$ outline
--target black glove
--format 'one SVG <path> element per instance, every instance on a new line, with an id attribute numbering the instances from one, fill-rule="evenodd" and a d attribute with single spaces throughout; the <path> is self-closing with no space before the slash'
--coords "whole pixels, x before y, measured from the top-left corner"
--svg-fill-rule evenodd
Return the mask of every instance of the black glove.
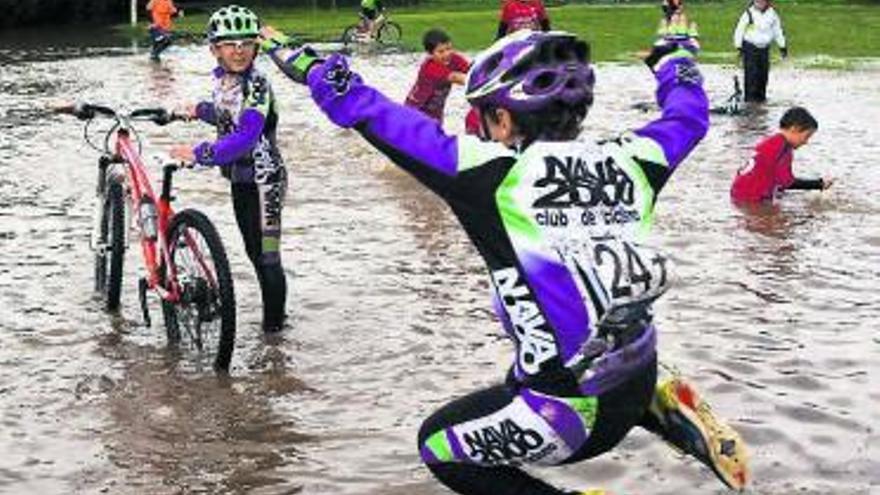
<path id="1" fill-rule="evenodd" d="M 295 82 L 303 84 L 307 83 L 307 77 L 310 69 L 314 66 L 323 62 L 316 52 L 309 46 L 302 46 L 291 53 L 287 50 L 282 50 L 274 49 L 269 52 L 269 55 L 283 73 Z M 286 54 L 286 58 L 280 58 Z"/>
<path id="2" fill-rule="evenodd" d="M 782 47 L 781 46 L 780 51 L 782 58 L 787 58 L 788 56 L 788 51 L 787 47 Z"/>
<path id="3" fill-rule="evenodd" d="M 690 39 L 661 39 L 653 46 L 652 50 L 644 61 L 654 73 L 661 68 L 657 65 L 669 55 L 678 55 L 673 58 L 691 58 L 695 56 L 699 50 L 699 45 Z"/>
<path id="4" fill-rule="evenodd" d="M 295 51 L 293 55 L 288 58 L 285 65 L 290 68 L 284 71 L 290 78 L 299 83 L 306 83 L 307 78 L 309 71 L 314 65 L 322 63 L 324 60 L 320 58 L 316 52 L 310 46 L 305 46 Z"/>

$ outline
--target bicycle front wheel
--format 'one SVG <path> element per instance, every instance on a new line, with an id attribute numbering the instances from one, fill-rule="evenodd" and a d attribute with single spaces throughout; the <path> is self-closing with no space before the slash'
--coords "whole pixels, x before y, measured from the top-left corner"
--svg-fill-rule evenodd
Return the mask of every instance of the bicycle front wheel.
<path id="1" fill-rule="evenodd" d="M 212 365 L 216 371 L 228 371 L 235 341 L 236 313 L 233 282 L 226 253 L 215 227 L 205 215 L 195 210 L 188 209 L 175 214 L 169 225 L 168 243 L 170 256 L 181 292 L 181 299 L 176 304 L 163 303 L 163 313 L 170 345 L 178 345 L 196 354 L 197 362 L 213 360 Z"/>
<path id="2" fill-rule="evenodd" d="M 382 44 L 395 44 L 399 43 L 402 37 L 402 29 L 400 25 L 393 21 L 386 21 L 380 28 L 377 34 L 378 41 Z"/>
<path id="3" fill-rule="evenodd" d="M 122 277 L 125 248 L 125 226 L 124 195 L 122 185 L 118 182 L 110 182 L 105 192 L 101 209 L 101 216 L 95 256 L 94 260 L 95 290 L 101 294 L 105 307 L 109 311 L 117 311 L 120 305 Z"/>

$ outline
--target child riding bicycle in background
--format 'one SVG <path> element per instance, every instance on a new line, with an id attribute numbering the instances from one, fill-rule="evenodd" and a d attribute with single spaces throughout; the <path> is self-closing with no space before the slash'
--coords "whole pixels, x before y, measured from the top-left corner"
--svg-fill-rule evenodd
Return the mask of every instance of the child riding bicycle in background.
<path id="1" fill-rule="evenodd" d="M 218 140 L 194 145 L 180 145 L 173 148 L 172 156 L 204 165 L 220 167 L 224 176 L 231 179 L 231 192 L 236 219 L 250 260 L 254 266 L 261 290 L 263 306 L 263 328 L 267 333 L 281 330 L 284 322 L 287 285 L 280 254 L 282 215 L 287 184 L 287 172 L 276 144 L 276 130 L 278 119 L 273 92 L 267 77 L 253 66 L 258 49 L 257 37 L 261 26 L 258 17 L 247 8 L 231 5 L 218 10 L 210 18 L 207 31 L 211 52 L 219 64 L 213 71 L 215 80 L 212 100 L 200 102 L 189 110 L 189 115 L 217 127 Z"/>
<path id="2" fill-rule="evenodd" d="M 668 257 L 633 240 L 650 224 L 659 191 L 708 130 L 708 104 L 694 59 L 695 47 L 686 39 L 660 40 L 646 60 L 656 79 L 661 118 L 609 141 L 591 142 L 577 138 L 593 101 L 594 74 L 587 43 L 568 33 L 523 30 L 499 40 L 476 59 L 467 78 L 466 97 L 479 110 L 483 131 L 494 142 L 446 134 L 435 119 L 392 101 L 351 71 L 345 58 L 337 53 L 324 60 L 307 47 L 292 51 L 281 34 L 266 28 L 264 45 L 283 72 L 297 82 L 307 84 L 314 101 L 336 125 L 355 130 L 449 205 L 487 265 L 495 295 L 495 306 L 516 351 L 506 381 L 466 395 L 442 407 L 424 422 L 418 436 L 419 454 L 437 479 L 456 493 L 479 495 L 555 495 L 583 493 L 561 490 L 523 470 L 521 465 L 564 465 L 597 456 L 615 447 L 634 425 L 644 426 L 708 465 L 729 487 L 742 488 L 748 475 L 743 441 L 736 432 L 714 416 L 706 403 L 679 377 L 657 383 L 656 331 L 651 303 L 667 290 Z"/>
<path id="3" fill-rule="evenodd" d="M 383 5 L 382 0 L 361 0 L 361 11 L 360 15 L 361 19 L 361 27 L 360 31 L 364 33 L 369 33 L 371 38 L 375 36 L 379 20 L 385 10 Z"/>

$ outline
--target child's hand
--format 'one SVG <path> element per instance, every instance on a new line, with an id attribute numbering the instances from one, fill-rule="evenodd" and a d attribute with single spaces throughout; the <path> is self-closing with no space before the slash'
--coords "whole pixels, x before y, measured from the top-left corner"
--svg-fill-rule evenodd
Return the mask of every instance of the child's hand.
<path id="1" fill-rule="evenodd" d="M 58 101 L 49 103 L 46 107 L 46 111 L 53 113 L 60 113 L 73 114 L 76 108 L 76 104 L 68 101 L 64 102 Z"/>
<path id="2" fill-rule="evenodd" d="M 260 31 L 259 40 L 262 51 L 271 54 L 281 48 L 290 48 L 293 44 L 290 38 L 280 31 L 270 26 L 263 26 Z"/>
<path id="3" fill-rule="evenodd" d="M 194 120 L 198 118 L 198 116 L 195 104 L 186 104 L 184 105 L 180 105 L 174 108 L 172 113 L 175 115 L 184 117 L 188 120 Z"/>
<path id="4" fill-rule="evenodd" d="M 195 156 L 191 146 L 183 144 L 173 145 L 169 153 L 172 158 L 177 159 L 184 161 L 188 163 L 195 161 Z"/>
<path id="5" fill-rule="evenodd" d="M 271 26 L 268 25 L 261 28 L 260 33 L 260 39 L 265 40 L 280 37 L 285 35 L 280 31 Z"/>
<path id="6" fill-rule="evenodd" d="M 822 189 L 825 190 L 829 189 L 836 180 L 835 178 L 831 177 L 823 177 L 822 180 Z"/>

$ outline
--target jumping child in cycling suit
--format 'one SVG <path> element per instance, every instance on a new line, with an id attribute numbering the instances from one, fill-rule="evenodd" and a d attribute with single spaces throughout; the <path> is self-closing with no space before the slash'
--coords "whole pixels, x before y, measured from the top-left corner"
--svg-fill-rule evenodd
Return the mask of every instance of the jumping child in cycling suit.
<path id="1" fill-rule="evenodd" d="M 504 383 L 470 393 L 442 407 L 424 422 L 417 438 L 421 458 L 439 481 L 457 493 L 479 495 L 553 495 L 577 493 L 556 488 L 521 469 L 522 465 L 562 465 L 594 457 L 613 448 L 635 424 L 644 426 L 706 463 L 727 485 L 740 489 L 748 479 L 742 438 L 715 416 L 694 390 L 678 377 L 657 384 L 656 332 L 650 303 L 667 289 L 668 257 L 633 240 L 651 221 L 658 192 L 708 130 L 708 104 L 690 42 L 684 38 L 658 43 L 646 61 L 654 73 L 662 116 L 644 127 L 599 144 L 577 138 L 593 98 L 594 75 L 587 44 L 569 33 L 520 31 L 497 42 L 474 61 L 466 86 L 467 99 L 479 110 L 490 143 L 471 136 L 448 136 L 436 121 L 411 108 L 395 103 L 351 72 L 345 57 L 335 54 L 323 61 L 308 47 L 291 52 L 278 32 L 266 28 L 264 45 L 285 75 L 308 85 L 314 102 L 340 127 L 351 128 L 448 203 L 486 263 L 494 289 L 496 308 L 515 349 L 513 364 Z"/>
<path id="2" fill-rule="evenodd" d="M 505 0 L 503 3 L 496 39 L 499 39 L 506 35 L 522 29 L 527 29 L 537 31 L 550 31 L 550 23 L 544 6 L 541 0 Z"/>
<path id="3" fill-rule="evenodd" d="M 212 100 L 200 102 L 189 111 L 192 116 L 217 127 L 218 139 L 213 142 L 204 142 L 193 147 L 187 145 L 175 147 L 171 154 L 175 157 L 221 168 L 223 175 L 230 179 L 234 210 L 248 256 L 254 265 L 261 290 L 263 306 L 263 329 L 268 332 L 280 331 L 285 317 L 286 281 L 280 257 L 281 220 L 287 183 L 287 173 L 276 144 L 276 128 L 278 119 L 272 89 L 266 76 L 254 67 L 260 22 L 255 14 L 247 8 L 231 5 L 218 10 L 210 18 L 207 30 L 212 52 L 219 64 L 214 70 L 215 83 Z"/>

